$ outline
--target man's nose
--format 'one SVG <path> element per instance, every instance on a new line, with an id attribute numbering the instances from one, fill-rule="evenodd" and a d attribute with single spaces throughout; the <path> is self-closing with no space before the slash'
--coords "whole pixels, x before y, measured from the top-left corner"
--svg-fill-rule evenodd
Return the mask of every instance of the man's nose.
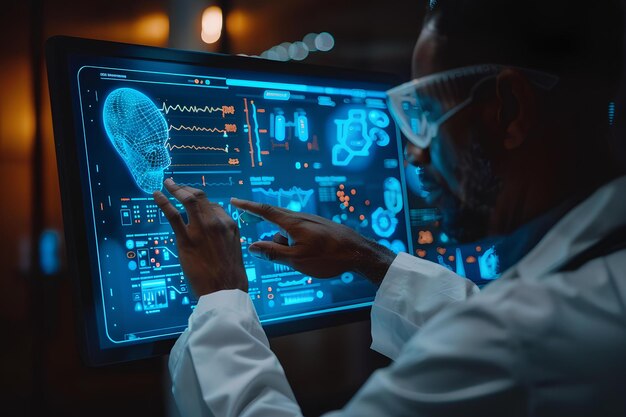
<path id="1" fill-rule="evenodd" d="M 416 146 L 409 142 L 405 147 L 404 153 L 405 155 L 405 159 L 411 164 L 415 166 L 423 166 L 431 163 L 429 148 L 421 148 Z"/>

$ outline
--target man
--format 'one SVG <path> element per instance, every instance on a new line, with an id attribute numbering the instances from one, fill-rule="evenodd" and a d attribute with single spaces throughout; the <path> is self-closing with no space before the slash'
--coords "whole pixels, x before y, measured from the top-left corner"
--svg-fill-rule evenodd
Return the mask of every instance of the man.
<path id="1" fill-rule="evenodd" d="M 461 242 L 496 235 L 524 236 L 512 244 L 527 253 L 498 280 L 482 291 L 441 266 L 404 254 L 396 255 L 345 227 L 321 218 L 234 198 L 231 203 L 280 226 L 287 236 L 277 234 L 272 242 L 257 242 L 248 248 L 253 255 L 292 266 L 308 275 L 324 278 L 350 270 L 380 284 L 372 310 L 372 347 L 395 360 L 390 367 L 377 371 L 346 406 L 332 416 L 593 416 L 626 415 L 624 380 L 626 369 L 626 182 L 611 161 L 607 137 L 606 109 L 619 77 L 621 57 L 621 11 L 616 0 L 587 5 L 571 1 L 442 0 L 433 4 L 416 45 L 413 64 L 416 81 L 390 91 L 390 106 L 411 143 L 405 151 L 407 159 L 422 166 L 432 199 L 444 212 L 444 226 Z M 177 235 L 181 264 L 196 294 L 201 297 L 187 329 L 171 352 L 170 363 L 174 394 L 182 415 L 253 416 L 300 416 L 300 411 L 279 363 L 271 351 L 249 298 L 237 227 L 218 205 L 209 202 L 202 192 L 166 181 L 167 190 L 184 204 L 190 221 L 187 225 L 162 192 L 154 195 Z M 405 108 L 396 105 L 413 97 L 413 104 Z M 413 116 L 421 125 L 410 125 Z"/>

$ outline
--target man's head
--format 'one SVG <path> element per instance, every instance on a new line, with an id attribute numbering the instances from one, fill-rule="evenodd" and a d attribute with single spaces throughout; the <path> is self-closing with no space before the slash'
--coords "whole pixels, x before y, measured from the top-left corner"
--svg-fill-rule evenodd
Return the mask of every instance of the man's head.
<path id="1" fill-rule="evenodd" d="M 597 3 L 562 0 L 440 0 L 433 3 L 415 48 L 412 74 L 417 78 L 456 68 L 482 64 L 499 64 L 509 68 L 502 69 L 476 89 L 472 102 L 444 123 L 427 148 L 407 146 L 407 158 L 423 168 L 423 181 L 433 201 L 442 209 L 444 227 L 461 241 L 480 239 L 490 233 L 506 233 L 579 192 L 586 192 L 614 176 L 609 159 L 607 136 L 607 107 L 617 89 L 621 71 L 622 45 L 622 15 L 618 0 L 607 0 Z M 520 67 L 556 75 L 560 79 L 553 89 L 538 88 L 529 74 Z M 451 97 L 443 108 L 458 104 L 468 97 Z"/>
<path id="2" fill-rule="evenodd" d="M 103 109 L 103 121 L 106 133 L 114 147 L 129 169 L 138 187 L 146 193 L 151 193 L 156 190 L 161 190 L 164 177 L 164 171 L 170 164 L 170 157 L 165 145 L 168 138 L 168 126 L 165 119 L 157 107 L 146 95 L 132 88 L 118 88 L 110 93 L 106 98 Z"/>

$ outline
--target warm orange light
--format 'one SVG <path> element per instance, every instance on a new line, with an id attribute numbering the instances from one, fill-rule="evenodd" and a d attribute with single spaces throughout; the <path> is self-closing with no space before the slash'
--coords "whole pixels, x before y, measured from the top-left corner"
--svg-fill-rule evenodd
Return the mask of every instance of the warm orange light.
<path id="1" fill-rule="evenodd" d="M 143 42 L 151 44 L 165 44 L 169 36 L 169 19 L 167 14 L 160 12 L 144 15 L 135 22 L 134 27 L 137 37 L 143 40 Z"/>
<path id="2" fill-rule="evenodd" d="M 0 97 L 0 151 L 7 159 L 11 156 L 26 156 L 30 152 L 35 131 L 35 120 L 34 105 L 32 99 L 32 84 L 27 56 L 21 56 L 4 61 L 0 71 L 0 86 L 2 93 Z"/>
<path id="3" fill-rule="evenodd" d="M 233 10 L 226 16 L 226 26 L 229 33 L 234 36 L 243 36 L 248 31 L 250 24 L 250 20 L 246 14 L 240 10 Z"/>
<path id="4" fill-rule="evenodd" d="M 214 6 L 210 6 L 204 10 L 202 17 L 202 27 L 201 38 L 203 42 L 209 44 L 217 42 L 221 36 L 223 21 L 222 11 L 220 7 Z"/>

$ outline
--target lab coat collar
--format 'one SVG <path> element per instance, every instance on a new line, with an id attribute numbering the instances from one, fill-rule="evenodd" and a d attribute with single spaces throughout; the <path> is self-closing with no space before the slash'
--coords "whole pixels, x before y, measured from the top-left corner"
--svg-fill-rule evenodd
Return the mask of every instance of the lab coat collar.
<path id="1" fill-rule="evenodd" d="M 626 225 L 626 176 L 614 180 L 603 186 L 564 216 L 524 258 L 503 274 L 502 278 L 521 277 L 527 276 L 534 277 L 546 275 L 557 270 L 572 258 L 586 250 L 606 236 L 615 228 Z"/>

